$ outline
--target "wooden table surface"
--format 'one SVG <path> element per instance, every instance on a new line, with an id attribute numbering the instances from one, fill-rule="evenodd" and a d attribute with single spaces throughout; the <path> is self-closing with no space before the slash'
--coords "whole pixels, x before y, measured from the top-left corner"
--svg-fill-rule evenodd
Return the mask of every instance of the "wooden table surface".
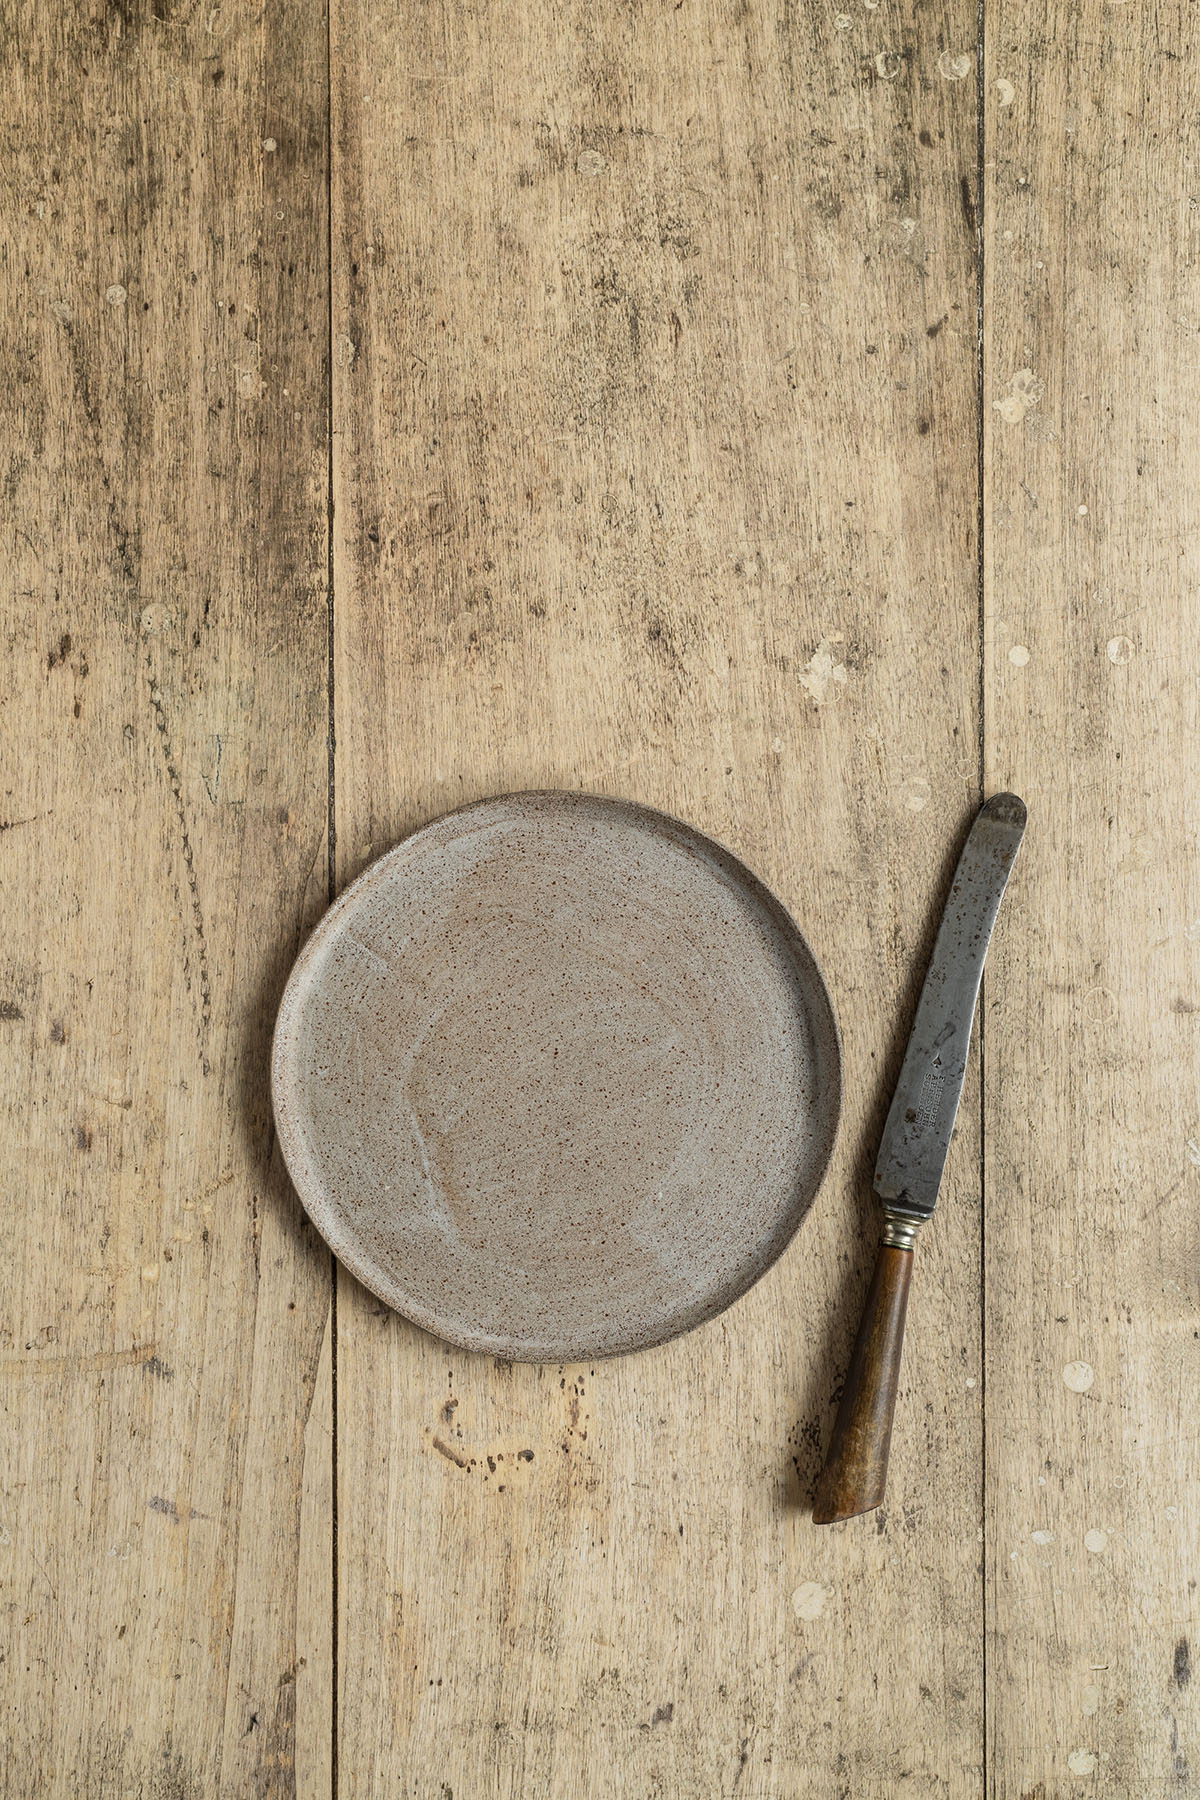
<path id="1" fill-rule="evenodd" d="M 1185 0 L 987 0 L 612 4 L 191 0 L 8 0 L 0 307 L 5 498 L 1 998 L 3 1791 L 6 1797 L 412 1796 L 414 1800 L 892 1800 L 892 1796 L 1155 1800 L 1196 1782 L 1200 1548 L 1200 864 L 1200 53 Z M 844 1033 L 847 1105 L 832 1172 L 792 1251 L 727 1315 L 666 1348 L 593 1367 L 508 1366 L 454 1352 L 387 1312 L 333 1264 L 291 1191 L 273 1140 L 266 1069 L 274 1010 L 297 946 L 334 891 L 420 821 L 473 796 L 548 784 L 630 796 L 682 815 L 731 844 L 794 908 L 826 967 Z M 950 858 L 980 794 L 1015 787 L 1032 820 L 995 943 L 941 1209 L 920 1246 L 886 1510 L 818 1529 L 808 1507 L 877 1238 L 869 1170 Z"/>

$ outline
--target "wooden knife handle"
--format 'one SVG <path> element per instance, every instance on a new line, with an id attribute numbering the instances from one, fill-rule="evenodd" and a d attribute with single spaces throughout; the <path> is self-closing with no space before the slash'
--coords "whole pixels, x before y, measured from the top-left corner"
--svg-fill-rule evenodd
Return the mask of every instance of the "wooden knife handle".
<path id="1" fill-rule="evenodd" d="M 901 1364 L 904 1328 L 913 1256 L 912 1248 L 899 1248 L 885 1242 L 880 1247 L 833 1432 L 828 1456 L 817 1488 L 813 1512 L 814 1523 L 824 1524 L 849 1518 L 878 1507 L 884 1498 L 894 1410 Z"/>

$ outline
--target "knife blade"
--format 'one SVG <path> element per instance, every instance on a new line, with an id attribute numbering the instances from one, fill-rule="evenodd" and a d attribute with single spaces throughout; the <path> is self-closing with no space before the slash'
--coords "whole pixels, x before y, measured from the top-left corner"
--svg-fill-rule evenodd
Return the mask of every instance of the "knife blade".
<path id="1" fill-rule="evenodd" d="M 874 1509 L 883 1499 L 916 1232 L 934 1211 L 960 1100 L 983 968 L 997 914 L 1025 828 L 1027 807 L 1015 794 L 1003 793 L 990 798 L 977 813 L 958 861 L 881 1140 L 873 1183 L 885 1215 L 883 1236 L 828 1455 L 816 1493 L 813 1516 L 815 1523 L 828 1523 Z"/>
<path id="2" fill-rule="evenodd" d="M 978 812 L 960 855 L 917 1009 L 901 1071 L 882 1135 L 873 1188 L 883 1201 L 885 1214 L 923 1222 L 934 1210 L 961 1095 L 973 1022 L 986 956 L 999 907 L 1026 825 L 1026 807 L 1017 796 L 1005 793 L 992 797 Z"/>

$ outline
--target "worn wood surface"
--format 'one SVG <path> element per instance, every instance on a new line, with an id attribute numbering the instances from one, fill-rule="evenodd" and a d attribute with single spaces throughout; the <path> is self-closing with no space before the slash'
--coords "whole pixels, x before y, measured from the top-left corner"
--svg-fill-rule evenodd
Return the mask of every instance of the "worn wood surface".
<path id="1" fill-rule="evenodd" d="M 988 9 L 985 220 L 986 740 L 989 782 L 1025 793 L 1032 819 L 985 992 L 989 1768 L 995 1796 L 1089 1792 L 1114 1799 L 1189 1793 L 1200 1776 L 1194 1660 L 1200 1614 L 1200 1291 L 1198 1287 L 1200 928 L 1197 607 L 1200 417 L 1195 15 L 1186 5 L 1043 7 L 1007 0 Z"/>
<path id="2" fill-rule="evenodd" d="M 4 407 L 4 655 L 0 670 L 4 774 L 0 819 L 0 1157 L 5 1175 L 0 1268 L 0 1564 L 4 1575 L 2 1792 L 15 1796 L 198 1796 L 293 1792 L 298 1746 L 310 1794 L 330 1791 L 329 1394 L 330 1267 L 274 1158 L 265 1065 L 275 999 L 303 928 L 326 897 L 326 605 L 327 451 L 324 28 L 318 9 L 159 6 L 6 6 L 0 406 Z"/>
<path id="3" fill-rule="evenodd" d="M 939 74 L 938 57 L 973 41 L 973 10 L 860 18 L 846 33 L 830 17 L 709 3 L 631 13 L 545 3 L 472 7 L 440 3 L 392 15 L 333 9 L 337 844 L 339 881 L 431 813 L 497 789 L 555 784 L 624 794 L 682 814 L 736 847 L 797 911 L 826 964 L 846 1037 L 847 1109 L 834 1173 L 793 1254 L 722 1321 L 661 1351 L 591 1368 L 507 1368 L 447 1352 L 342 1280 L 338 1295 L 340 1791 L 440 1796 L 895 1794 L 898 1767 L 921 1794 L 967 1793 L 982 1767 L 979 1388 L 978 1159 L 973 1086 L 950 1173 L 956 1199 L 927 1240 L 902 1393 L 891 1509 L 865 1529 L 814 1527 L 806 1509 L 878 1239 L 868 1171 L 914 962 L 978 783 L 974 248 L 961 197 L 976 163 L 975 86 Z M 879 77 L 875 52 L 897 51 L 896 80 Z"/>
<path id="4" fill-rule="evenodd" d="M 0 1140 L 5 1176 L 0 1473 L 5 1794 L 191 1800 L 212 1795 L 492 1797 L 1122 1797 L 1186 1792 L 1194 1776 L 1197 1513 L 1197 875 L 1195 60 L 1186 8 L 987 0 L 982 44 L 975 1 L 761 9 L 701 0 L 654 10 L 500 4 L 317 8 L 97 3 L 85 9 L 9 4 L 1 297 L 5 482 Z M 661 1351 L 584 1368 L 509 1367 L 447 1351 L 332 1273 L 277 1165 L 265 1092 L 270 1019 L 299 937 L 337 883 L 433 813 L 495 790 L 546 784 L 623 794 L 682 814 L 732 845 L 792 905 L 823 961 L 845 1034 L 846 1113 L 832 1174 L 791 1253 L 722 1319 Z M 879 1235 L 869 1171 L 951 860 L 983 784 L 1025 792 L 1032 818 L 996 940 L 943 1201 L 917 1257 L 885 1508 L 818 1529 L 809 1508 Z"/>

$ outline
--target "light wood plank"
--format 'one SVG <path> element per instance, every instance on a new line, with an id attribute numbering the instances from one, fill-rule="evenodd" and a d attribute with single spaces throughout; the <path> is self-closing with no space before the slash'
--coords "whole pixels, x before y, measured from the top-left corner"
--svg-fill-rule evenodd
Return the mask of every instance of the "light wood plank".
<path id="1" fill-rule="evenodd" d="M 1200 1366 L 1196 1274 L 1200 926 L 1197 672 L 1200 410 L 1197 374 L 1196 45 L 1192 9 L 1176 3 L 1146 10 L 1086 0 L 1068 9 L 999 0 L 988 8 L 986 250 L 987 735 L 990 780 L 1028 794 L 1031 826 L 987 986 L 986 1078 L 990 1792 L 997 1796 L 1155 1796 L 1187 1792 L 1196 1770 L 1197 1545 L 1200 1541 Z"/>
<path id="2" fill-rule="evenodd" d="M 329 1475 L 328 1355 L 319 1361 L 331 1297 L 328 1255 L 304 1225 L 273 1150 L 266 1068 L 274 1003 L 300 934 L 326 896 L 327 259 L 325 245 L 325 30 L 320 7 L 177 4 L 9 7 L 2 294 L 7 644 L 0 682 L 6 749 L 0 860 L 5 927 L 0 952 L 0 1158 L 4 1164 L 2 1554 L 5 1578 L 3 1791 L 16 1796 L 198 1796 L 329 1792 L 330 1519 L 318 1496 Z M 297 1782 L 295 1711 L 314 1684 L 307 1662 L 313 1641 L 317 1689 Z"/>
<path id="3" fill-rule="evenodd" d="M 832 1177 L 792 1254 L 728 1316 L 672 1347 L 594 1368 L 497 1367 L 426 1339 L 343 1278 L 338 1311 L 341 1795 L 687 1795 L 978 1795 L 982 1779 L 978 1092 L 972 1075 L 947 1181 L 953 1196 L 922 1248 L 887 1515 L 823 1532 L 806 1508 L 878 1233 L 866 1189 L 886 1088 L 953 844 L 978 795 L 973 5 L 831 11 L 699 3 L 635 11 L 444 1 L 395 13 L 333 8 L 337 839 L 340 882 L 432 813 L 495 790 L 558 784 L 626 795 L 679 812 L 736 847 L 793 906 L 825 962 L 845 1032 L 849 1099 Z"/>

